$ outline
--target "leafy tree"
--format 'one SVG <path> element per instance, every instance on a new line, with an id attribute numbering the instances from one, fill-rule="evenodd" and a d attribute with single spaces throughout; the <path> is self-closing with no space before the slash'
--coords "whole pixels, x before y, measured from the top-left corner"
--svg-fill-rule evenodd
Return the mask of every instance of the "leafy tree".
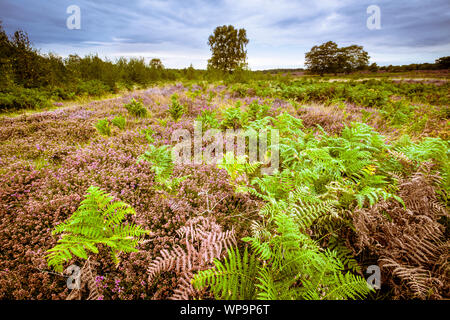
<path id="1" fill-rule="evenodd" d="M 379 70 L 379 66 L 375 63 L 372 63 L 369 67 L 369 71 L 372 72 L 377 72 Z"/>
<path id="2" fill-rule="evenodd" d="M 157 58 L 153 58 L 150 62 L 149 64 L 151 68 L 155 69 L 160 70 L 164 69 L 164 67 L 161 60 Z"/>
<path id="3" fill-rule="evenodd" d="M 357 70 L 361 70 L 368 66 L 369 56 L 367 52 L 363 50 L 363 46 L 353 45 L 339 49 L 338 57 L 339 61 L 338 67 L 339 71 L 350 72 Z"/>
<path id="4" fill-rule="evenodd" d="M 312 47 L 311 51 L 305 54 L 305 64 L 310 71 L 322 75 L 326 72 L 337 72 L 338 68 L 339 60 L 339 49 L 337 44 L 333 41 L 329 41 L 319 46 Z"/>
<path id="5" fill-rule="evenodd" d="M 351 72 L 357 70 L 362 70 L 368 66 L 369 56 L 367 52 L 363 50 L 362 46 L 355 45 L 339 48 L 337 44 L 331 41 L 329 41 L 319 46 L 314 46 L 311 51 L 305 54 L 305 64 L 311 72 L 323 75 L 324 73 Z"/>
<path id="6" fill-rule="evenodd" d="M 191 80 L 193 80 L 195 77 L 195 70 L 192 64 L 190 64 L 190 66 L 186 69 L 184 70 L 185 72 L 186 79 Z"/>
<path id="7" fill-rule="evenodd" d="M 236 68 L 244 66 L 246 62 L 247 53 L 245 47 L 249 41 L 247 37 L 245 29 L 236 29 L 231 25 L 228 26 L 224 25 L 223 26 L 219 26 L 214 30 L 214 34 L 209 37 L 208 42 L 212 52 L 212 57 L 208 61 L 208 67 L 230 73 L 236 69 Z"/>
<path id="8" fill-rule="evenodd" d="M 436 60 L 435 63 L 439 70 L 440 69 L 446 69 L 450 68 L 450 56 L 445 56 L 447 57 L 442 57 Z"/>
<path id="9" fill-rule="evenodd" d="M 7 35 L 2 26 L 1 21 L 0 22 L 0 74 L 2 74 L 2 77 L 0 77 L 0 88 L 6 88 L 10 86 L 13 82 L 13 78 L 14 76 L 12 66 L 10 59 L 12 51 L 12 46 Z"/>

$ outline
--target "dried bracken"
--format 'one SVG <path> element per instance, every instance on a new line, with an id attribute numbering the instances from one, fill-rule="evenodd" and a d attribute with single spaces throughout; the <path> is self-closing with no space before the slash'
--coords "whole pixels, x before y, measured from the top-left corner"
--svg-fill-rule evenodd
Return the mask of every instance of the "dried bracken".
<path id="1" fill-rule="evenodd" d="M 444 236 L 445 227 L 437 221 L 443 216 L 448 216 L 446 209 L 439 203 L 436 193 L 436 184 L 439 180 L 439 176 L 431 171 L 432 167 L 430 163 L 425 163 L 410 178 L 401 180 L 399 194 L 405 202 L 405 207 L 394 201 L 383 201 L 378 203 L 371 208 L 357 211 L 354 220 L 358 238 L 358 247 L 367 249 L 378 256 L 380 265 L 384 274 L 384 279 L 393 290 L 394 298 L 401 299 L 413 296 L 422 299 L 435 299 L 448 298 L 449 286 L 449 266 L 448 262 L 449 242 Z"/>
<path id="2" fill-rule="evenodd" d="M 177 232 L 178 236 L 182 239 L 182 244 L 185 248 L 176 245 L 171 251 L 165 250 L 161 250 L 161 256 L 152 261 L 148 269 L 149 274 L 148 281 L 152 282 L 160 272 L 171 271 L 175 271 L 178 276 L 178 284 L 171 299 L 188 299 L 196 296 L 200 293 L 192 287 L 191 280 L 194 272 L 207 269 L 213 265 L 214 258 L 221 258 L 227 250 L 229 248 L 236 244 L 235 231 L 223 231 L 213 218 L 207 218 L 200 216 L 188 221 L 185 226 L 181 227 Z"/>
<path id="3" fill-rule="evenodd" d="M 70 293 L 65 300 L 81 300 L 85 296 L 87 296 L 83 299 L 90 300 L 97 300 L 101 299 L 101 294 L 100 294 L 96 280 L 96 273 L 94 269 L 97 263 L 92 261 L 89 257 L 79 272 L 79 288 L 75 287 Z"/>

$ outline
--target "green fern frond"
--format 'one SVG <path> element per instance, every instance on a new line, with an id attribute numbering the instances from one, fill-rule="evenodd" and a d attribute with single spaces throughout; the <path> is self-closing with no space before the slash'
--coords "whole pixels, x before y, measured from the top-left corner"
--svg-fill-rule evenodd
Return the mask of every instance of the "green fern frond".
<path id="1" fill-rule="evenodd" d="M 243 256 L 241 256 L 238 249 L 228 249 L 228 254 L 223 263 L 216 259 L 214 262 L 215 268 L 210 269 L 198 272 L 192 280 L 194 287 L 198 289 L 209 286 L 217 299 L 253 299 L 255 296 L 255 282 L 257 271 L 257 263 L 254 255 L 249 255 L 248 250 L 245 250 Z"/>
<path id="2" fill-rule="evenodd" d="M 74 256 L 84 259 L 88 259 L 88 251 L 98 253 L 97 245 L 104 244 L 110 247 L 112 256 L 115 262 L 118 262 L 117 255 L 120 251 L 127 252 L 131 252 L 136 251 L 135 247 L 147 231 L 139 226 L 132 224 L 122 225 L 123 221 L 127 215 L 132 215 L 136 213 L 130 206 L 120 201 L 114 201 L 114 198 L 97 187 L 91 186 L 88 189 L 84 199 L 77 210 L 66 221 L 55 227 L 52 234 L 62 234 L 61 238 L 56 246 L 48 251 L 47 260 L 49 266 L 54 268 L 57 272 L 62 272 L 62 267 L 63 263 L 69 260 Z"/>

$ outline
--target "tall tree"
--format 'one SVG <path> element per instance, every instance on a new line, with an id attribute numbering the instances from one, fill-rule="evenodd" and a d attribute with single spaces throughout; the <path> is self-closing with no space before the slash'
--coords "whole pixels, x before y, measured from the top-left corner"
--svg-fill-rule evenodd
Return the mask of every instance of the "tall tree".
<path id="1" fill-rule="evenodd" d="M 228 26 L 225 25 L 216 27 L 213 34 L 209 37 L 208 42 L 212 52 L 212 56 L 208 61 L 208 67 L 230 73 L 236 69 L 244 67 L 246 64 L 247 53 L 245 47 L 249 41 L 247 37 L 245 29 L 236 29 L 231 25 Z"/>
<path id="2" fill-rule="evenodd" d="M 367 52 L 363 50 L 362 46 L 355 45 L 339 48 L 337 44 L 332 41 L 329 41 L 319 46 L 314 46 L 311 51 L 305 54 L 305 64 L 311 73 L 317 73 L 321 75 L 325 73 L 350 72 L 363 69 L 368 66 L 369 56 Z"/>
<path id="3" fill-rule="evenodd" d="M 339 63 L 339 49 L 337 44 L 333 41 L 329 41 L 319 46 L 312 47 L 311 51 L 305 54 L 305 64 L 310 71 L 322 75 L 326 72 L 337 72 Z"/>
<path id="4" fill-rule="evenodd" d="M 338 68 L 339 70 L 347 73 L 358 70 L 362 70 L 368 66 L 369 56 L 367 52 L 363 50 L 363 46 L 354 45 L 349 46 L 341 48 L 339 51 L 339 64 Z"/>
<path id="5" fill-rule="evenodd" d="M 438 69 L 446 69 L 450 68 L 450 56 L 445 56 L 447 57 L 442 57 L 436 60 L 435 63 Z"/>
<path id="6" fill-rule="evenodd" d="M 164 69 L 164 67 L 162 61 L 158 58 L 155 58 L 151 59 L 151 60 L 149 64 L 151 68 L 158 70 L 160 70 Z"/>

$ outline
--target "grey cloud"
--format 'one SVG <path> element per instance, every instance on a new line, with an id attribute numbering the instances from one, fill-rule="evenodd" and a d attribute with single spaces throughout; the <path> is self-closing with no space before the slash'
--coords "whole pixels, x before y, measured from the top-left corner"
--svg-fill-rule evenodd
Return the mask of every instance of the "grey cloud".
<path id="1" fill-rule="evenodd" d="M 207 0 L 181 0 L 135 1 L 101 0 L 97 1 L 77 0 L 1 0 L 0 5 L 0 17 L 7 32 L 11 33 L 18 29 L 26 30 L 35 46 L 47 49 L 60 48 L 100 51 L 116 54 L 124 51 L 142 52 L 149 48 L 172 55 L 188 56 L 195 51 L 196 56 L 208 54 L 207 37 L 217 25 L 228 24 L 246 28 L 250 39 L 249 60 L 253 54 L 254 62 L 263 57 L 267 62 L 267 47 L 272 56 L 274 66 L 300 64 L 302 59 L 287 61 L 285 57 L 300 57 L 314 45 L 331 40 L 343 45 L 354 43 L 363 45 L 385 56 L 396 54 L 396 48 L 410 48 L 413 53 L 418 47 L 423 59 L 428 59 L 432 48 L 441 47 L 441 51 L 434 50 L 434 55 L 449 55 L 450 37 L 450 2 L 446 0 L 421 1 L 415 0 L 390 1 L 386 0 L 344 0 L 339 2 L 328 0 L 317 1 L 309 0 L 277 0 L 272 2 L 265 0 L 238 1 L 228 0 L 213 1 Z M 80 5 L 82 18 L 82 30 L 67 30 L 66 25 L 66 8 L 73 4 Z M 367 15 L 366 9 L 371 3 L 381 7 L 381 30 L 368 30 L 366 26 Z M 405 56 L 404 62 L 409 64 L 411 57 Z M 186 60 L 182 68 L 191 62 Z"/>

